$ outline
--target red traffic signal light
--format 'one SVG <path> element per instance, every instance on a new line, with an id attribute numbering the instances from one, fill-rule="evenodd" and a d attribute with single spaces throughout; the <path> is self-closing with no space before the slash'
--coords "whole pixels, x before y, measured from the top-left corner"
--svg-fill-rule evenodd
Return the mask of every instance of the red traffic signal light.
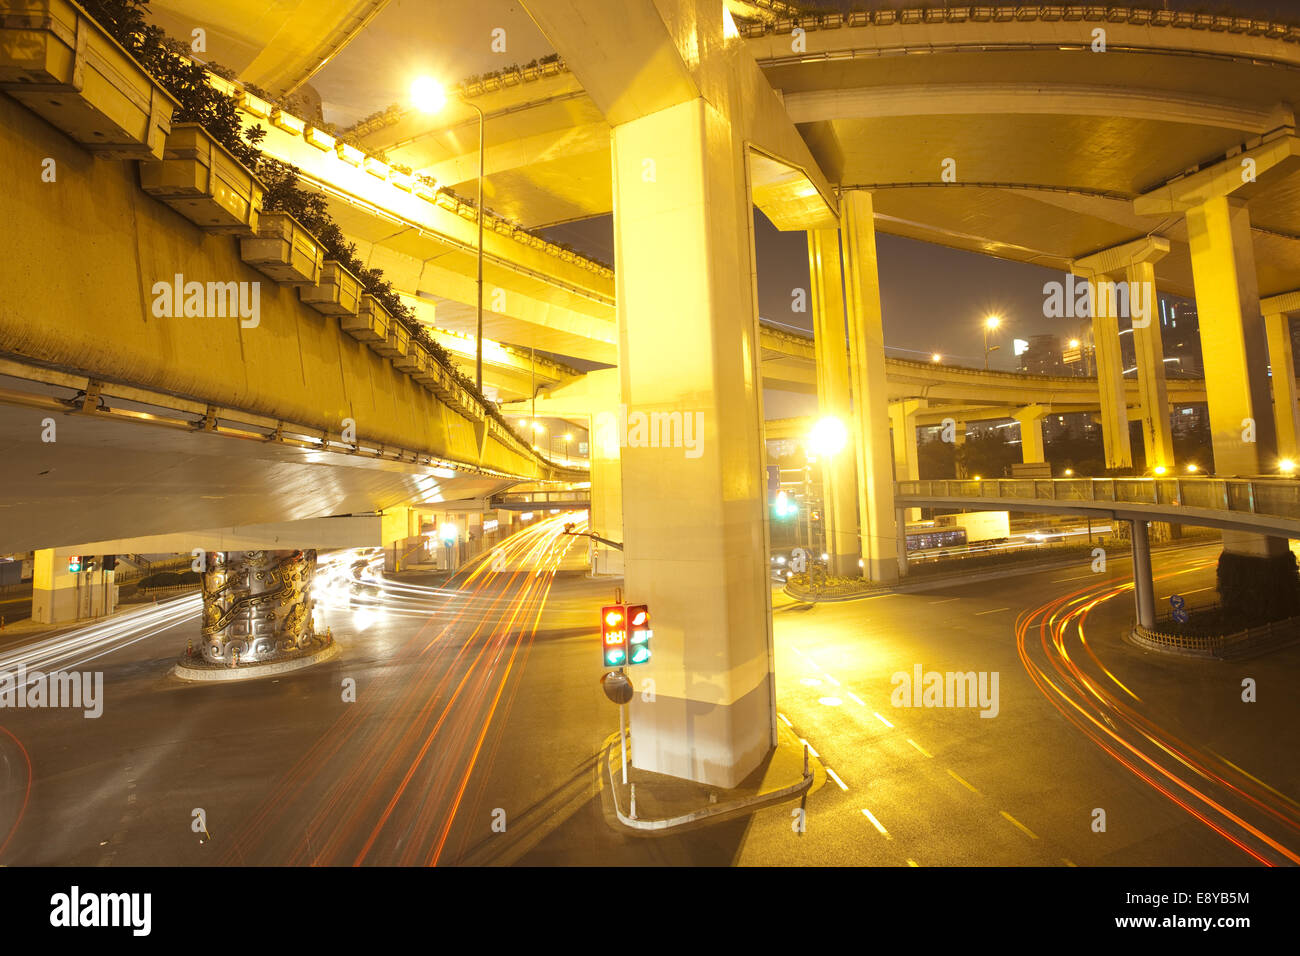
<path id="1" fill-rule="evenodd" d="M 650 640 L 653 635 L 648 606 L 644 605 L 629 605 L 626 610 L 629 630 L 629 664 L 636 664 L 648 661 L 651 657 Z"/>
<path id="2" fill-rule="evenodd" d="M 627 664 L 627 609 L 622 604 L 601 607 L 601 634 L 604 666 L 621 666 Z"/>

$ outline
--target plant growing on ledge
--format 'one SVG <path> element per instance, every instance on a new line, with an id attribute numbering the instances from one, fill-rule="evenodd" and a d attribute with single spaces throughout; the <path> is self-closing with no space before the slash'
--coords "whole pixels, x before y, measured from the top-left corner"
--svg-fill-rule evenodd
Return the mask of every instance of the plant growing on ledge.
<path id="1" fill-rule="evenodd" d="M 366 268 L 329 214 L 323 195 L 299 188 L 297 168 L 263 156 L 258 146 L 266 134 L 261 126 L 244 127 L 234 100 L 209 84 L 207 75 L 209 70 L 229 80 L 235 73 L 216 64 L 203 65 L 192 60 L 187 46 L 146 22 L 145 14 L 150 0 L 84 0 L 85 10 L 146 69 L 181 105 L 173 116 L 173 123 L 196 122 L 265 183 L 264 212 L 288 212 L 319 240 L 329 256 L 357 276 L 366 290 L 407 329 L 412 340 L 420 342 L 451 376 L 482 404 L 488 415 L 518 437 L 495 403 L 487 399 L 467 376 L 458 371 L 449 352 L 432 338 L 379 270 Z M 270 99 L 263 90 L 248 87 L 257 95 Z"/>

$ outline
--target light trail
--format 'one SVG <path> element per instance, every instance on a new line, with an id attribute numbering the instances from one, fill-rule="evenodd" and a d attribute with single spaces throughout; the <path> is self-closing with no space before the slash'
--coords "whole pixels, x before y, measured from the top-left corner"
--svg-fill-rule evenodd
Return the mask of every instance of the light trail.
<path id="1" fill-rule="evenodd" d="M 455 845 L 453 825 L 466 806 L 474 807 L 487 780 L 557 571 L 577 539 L 562 534 L 565 522 L 580 523 L 581 515 L 561 514 L 535 523 L 470 562 L 452 578 L 458 586 L 427 587 L 383 579 L 370 561 L 359 577 L 376 591 L 371 606 L 392 613 L 423 616 L 426 622 L 392 652 L 394 667 L 383 668 L 356 703 L 348 706 L 252 813 L 221 862 L 252 862 L 251 858 L 312 865 L 383 863 L 439 864 Z M 329 607 L 343 603 L 331 594 Z M 457 836 L 463 849 L 467 830 Z"/>
<path id="2" fill-rule="evenodd" d="M 1100 604 L 1133 589 L 1132 583 L 1113 578 L 1055 599 L 1018 618 L 1016 626 L 1017 651 L 1032 681 L 1056 709 L 1118 763 L 1189 814 L 1263 864 L 1300 863 L 1300 854 L 1282 841 L 1295 841 L 1300 833 L 1300 817 L 1293 802 L 1211 752 L 1203 753 L 1147 718 L 1085 671 L 1081 661 L 1088 660 L 1134 700 L 1138 698 L 1106 669 L 1084 637 L 1083 626 L 1089 613 Z M 1209 566 L 1213 562 L 1205 561 L 1155 576 L 1157 581 Z M 1067 643 L 1076 636 L 1086 654 L 1077 662 L 1068 652 Z M 1267 832 L 1268 823 L 1281 828 L 1280 834 Z M 1032 659 L 1035 653 L 1041 654 L 1048 667 Z M 1030 640 L 1036 626 L 1039 641 Z"/>

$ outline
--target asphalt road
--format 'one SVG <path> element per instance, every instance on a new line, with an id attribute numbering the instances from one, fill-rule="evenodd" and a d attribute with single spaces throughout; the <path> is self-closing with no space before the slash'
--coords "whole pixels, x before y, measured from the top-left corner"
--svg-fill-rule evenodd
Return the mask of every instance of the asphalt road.
<path id="1" fill-rule="evenodd" d="M 558 533 L 558 520 L 511 541 L 506 561 L 466 569 L 451 591 L 417 575 L 330 592 L 326 617 L 345 652 L 339 660 L 300 673 L 235 685 L 192 686 L 167 675 L 197 624 L 195 599 L 147 612 L 155 618 L 96 635 L 80 632 L 23 652 L 29 667 L 103 670 L 104 714 L 96 720 L 68 710 L 0 710 L 0 862 L 11 864 L 490 864 L 1145 865 L 1286 862 L 1296 846 L 1294 793 L 1300 789 L 1294 688 L 1300 647 L 1239 664 L 1170 660 L 1125 644 L 1119 636 L 1133 615 L 1126 558 L 1113 557 L 1106 573 L 1093 575 L 1088 564 L 811 609 L 775 597 L 778 711 L 829 768 L 829 782 L 807 798 L 806 832 L 792 828 L 791 805 L 657 839 L 627 835 L 608 826 L 595 757 L 617 725 L 616 711 L 602 696 L 590 608 L 611 596 L 612 582 L 591 582 L 579 571 L 585 547 Z M 925 671 L 998 673 L 997 715 L 982 718 L 978 707 L 894 707 L 892 677 L 917 667 Z M 1194 604 L 1212 584 L 1215 547 L 1157 553 L 1158 596 L 1179 590 Z M 1241 702 L 1242 677 L 1257 680 L 1258 702 Z M 16 667 L 18 651 L 6 650 L 0 668 Z"/>

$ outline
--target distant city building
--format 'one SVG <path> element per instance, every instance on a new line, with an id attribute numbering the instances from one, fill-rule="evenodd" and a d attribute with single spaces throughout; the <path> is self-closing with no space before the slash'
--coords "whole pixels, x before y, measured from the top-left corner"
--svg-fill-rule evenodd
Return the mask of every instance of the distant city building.
<path id="1" fill-rule="evenodd" d="M 1162 342 L 1166 359 L 1174 359 L 1178 361 L 1166 363 L 1167 373 L 1173 376 L 1179 375 L 1201 377 L 1204 368 L 1202 356 L 1197 309 L 1194 302 L 1173 303 L 1162 297 L 1160 301 Z"/>
<path id="2" fill-rule="evenodd" d="M 1059 338 L 1055 335 L 1047 334 L 1029 336 L 1027 345 L 1020 354 L 1020 370 L 1027 373 L 1045 375 L 1061 375 L 1064 370 Z"/>
<path id="3" fill-rule="evenodd" d="M 1089 376 L 1095 375 L 1096 365 L 1091 329 L 1086 327 L 1065 342 L 1061 352 L 1063 373 L 1068 375 Z"/>

